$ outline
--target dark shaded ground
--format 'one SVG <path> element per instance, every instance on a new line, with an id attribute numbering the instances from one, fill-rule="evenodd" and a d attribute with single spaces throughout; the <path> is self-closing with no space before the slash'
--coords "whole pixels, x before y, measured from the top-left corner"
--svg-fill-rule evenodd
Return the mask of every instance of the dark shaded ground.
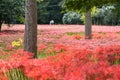
<path id="1" fill-rule="evenodd" d="M 0 35 L 6 35 L 17 34 L 24 33 L 24 31 L 18 30 L 2 30 L 0 33 Z"/>

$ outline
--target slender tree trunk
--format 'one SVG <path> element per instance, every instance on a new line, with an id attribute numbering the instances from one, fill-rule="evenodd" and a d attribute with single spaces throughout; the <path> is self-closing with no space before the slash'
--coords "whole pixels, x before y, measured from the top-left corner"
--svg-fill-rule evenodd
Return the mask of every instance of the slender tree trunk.
<path id="1" fill-rule="evenodd" d="M 1 33 L 2 25 L 2 21 L 0 21 L 0 31 Z"/>
<path id="2" fill-rule="evenodd" d="M 37 9 L 36 4 L 37 6 L 36 1 L 37 0 L 26 0 L 25 13 L 25 26 L 24 41 L 24 51 L 26 51 L 31 52 L 35 54 L 34 57 L 35 59 L 37 56 Z"/>
<path id="3" fill-rule="evenodd" d="M 91 33 L 92 31 L 92 27 L 91 29 L 92 25 L 91 12 L 91 10 L 89 10 L 89 11 L 85 13 L 85 39 L 91 39 L 92 37 Z"/>

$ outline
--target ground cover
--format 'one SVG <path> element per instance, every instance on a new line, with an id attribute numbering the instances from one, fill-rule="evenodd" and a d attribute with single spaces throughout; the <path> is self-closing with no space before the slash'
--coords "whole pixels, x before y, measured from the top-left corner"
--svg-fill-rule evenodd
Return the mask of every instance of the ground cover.
<path id="1" fill-rule="evenodd" d="M 23 52 L 22 48 L 23 48 L 24 25 L 16 25 L 13 27 L 8 29 L 5 25 L 2 30 L 3 30 L 0 34 L 0 80 L 52 80 L 120 80 L 119 74 L 120 70 L 120 27 L 118 26 L 93 26 L 92 32 L 93 31 L 92 35 L 93 39 L 91 40 L 85 40 L 84 37 L 84 26 L 82 25 L 40 25 L 39 24 L 38 29 L 38 59 L 32 59 L 30 58 L 34 55 L 32 54 L 27 52 Z"/>

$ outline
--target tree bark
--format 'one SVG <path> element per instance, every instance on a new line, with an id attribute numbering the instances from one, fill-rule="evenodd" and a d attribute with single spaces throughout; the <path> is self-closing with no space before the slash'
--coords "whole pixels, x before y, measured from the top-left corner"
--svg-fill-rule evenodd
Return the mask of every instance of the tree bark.
<path id="1" fill-rule="evenodd" d="M 91 10 L 89 10 L 89 11 L 85 13 L 85 39 L 91 39 L 92 37 L 91 33 L 92 31 L 92 23 L 91 14 Z"/>
<path id="2" fill-rule="evenodd" d="M 1 31 L 2 28 L 2 21 L 0 21 L 0 33 L 2 30 Z"/>
<path id="3" fill-rule="evenodd" d="M 34 53 L 34 58 L 38 57 L 37 56 L 37 5 L 36 0 L 26 0 L 25 13 L 25 26 L 24 41 L 24 51 L 26 51 Z"/>

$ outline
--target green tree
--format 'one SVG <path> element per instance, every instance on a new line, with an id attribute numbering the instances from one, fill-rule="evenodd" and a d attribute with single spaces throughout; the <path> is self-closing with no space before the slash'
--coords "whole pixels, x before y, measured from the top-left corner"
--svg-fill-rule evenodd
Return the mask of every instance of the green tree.
<path id="1" fill-rule="evenodd" d="M 9 24 L 16 23 L 14 22 L 21 20 L 19 19 L 23 16 L 24 10 L 24 1 L 22 0 L 0 0 L 0 30 L 1 32 L 2 24 L 5 23 Z"/>
<path id="2" fill-rule="evenodd" d="M 114 5 L 115 9 L 114 8 L 113 12 L 116 17 L 116 24 L 119 25 L 120 25 L 120 2 L 118 2 Z"/>
<path id="3" fill-rule="evenodd" d="M 91 29 L 92 25 L 91 12 L 91 10 L 94 6 L 99 7 L 104 5 L 113 3 L 120 2 L 119 0 L 64 0 L 65 2 L 64 1 L 65 6 L 64 6 L 66 9 L 72 11 L 70 10 L 80 12 L 81 11 L 85 12 L 85 38 L 87 39 L 91 39 L 91 34 L 92 30 L 91 32 L 92 28 Z"/>
<path id="4" fill-rule="evenodd" d="M 92 20 L 94 24 L 101 25 L 118 25 L 119 24 L 120 16 L 119 18 L 120 14 L 119 12 L 120 12 L 119 8 L 118 10 L 116 5 L 118 4 L 113 4 L 115 5 L 107 6 L 103 6 L 97 9 L 99 10 L 92 16 Z"/>
<path id="5" fill-rule="evenodd" d="M 50 19 L 51 20 L 54 20 L 56 24 L 62 23 L 62 18 L 63 14 L 61 13 L 62 9 L 60 5 L 58 4 L 62 1 L 60 0 L 43 0 L 43 1 L 39 3 L 38 1 L 38 8 L 37 6 L 38 12 L 38 23 L 41 24 L 49 24 Z"/>
<path id="6" fill-rule="evenodd" d="M 64 25 L 65 24 L 82 24 L 83 22 L 79 19 L 81 18 L 81 14 L 74 12 L 68 12 L 64 14 L 62 20 Z"/>

